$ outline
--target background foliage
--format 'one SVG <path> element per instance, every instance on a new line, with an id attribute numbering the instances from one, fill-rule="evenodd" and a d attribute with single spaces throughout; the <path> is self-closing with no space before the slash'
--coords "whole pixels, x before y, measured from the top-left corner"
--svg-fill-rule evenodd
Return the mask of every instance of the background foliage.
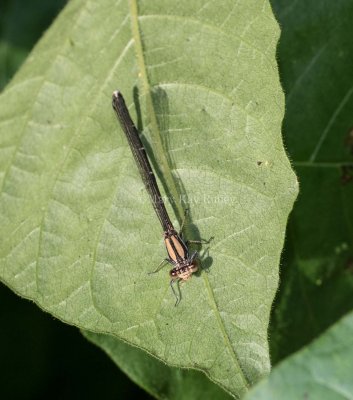
<path id="1" fill-rule="evenodd" d="M 286 246 L 282 262 L 281 284 L 273 310 L 270 331 L 271 356 L 274 364 L 306 345 L 352 308 L 352 271 L 353 267 L 352 236 L 352 211 L 349 205 L 352 201 L 352 151 L 353 143 L 351 131 L 353 124 L 351 109 L 352 54 L 350 47 L 351 18 L 353 11 L 350 1 L 320 2 L 299 0 L 291 2 L 273 0 L 272 5 L 282 28 L 282 35 L 278 53 L 281 76 L 286 96 L 287 110 L 284 123 L 285 142 L 301 184 L 301 193 L 289 222 Z M 26 16 L 25 1 L 1 2 L 1 77 L 3 84 L 8 80 L 42 30 L 44 20 L 49 24 L 59 5 L 55 3 L 51 12 L 39 23 L 31 19 L 29 33 L 25 34 L 26 40 L 21 43 L 17 22 L 20 15 Z M 13 365 L 13 361 L 26 360 L 26 348 L 32 333 L 36 332 L 35 338 L 42 337 L 44 331 L 54 322 L 43 314 L 39 318 L 33 316 L 40 312 L 23 301 L 15 299 L 2 287 L 3 305 L 0 315 L 8 317 L 8 327 L 22 325 L 26 314 L 34 315 L 24 324 L 26 330 L 16 329 L 18 336 L 13 337 L 13 329 L 2 329 L 3 343 L 10 343 L 9 348 L 18 348 L 20 342 L 27 343 L 20 347 L 21 356 L 16 357 L 13 352 L 4 352 L 3 365 Z M 22 378 L 24 393 L 35 393 L 32 398 L 40 398 L 43 393 L 43 379 L 47 376 L 49 385 L 55 381 L 45 373 L 48 365 L 38 363 L 32 371 L 38 378 L 30 381 Z M 100 387 L 111 388 L 113 394 L 120 390 L 124 378 L 120 376 L 119 387 L 113 386 L 114 379 L 97 383 Z M 16 374 L 17 380 L 21 371 L 28 377 L 28 368 L 23 369 L 16 367 L 4 369 L 2 376 Z M 36 353 L 51 354 L 44 344 L 46 340 L 36 340 Z M 63 328 L 59 323 L 52 332 L 73 331 L 70 327 Z M 64 350 L 73 347 L 73 332 L 68 338 Z M 69 376 L 68 384 L 72 389 L 78 376 Z M 46 2 L 38 2 L 37 10 L 47 9 Z M 62 343 L 62 333 L 52 341 Z M 90 379 L 83 379 L 82 385 L 94 382 Z M 89 366 L 97 371 L 96 362 Z M 62 373 L 70 368 L 58 368 Z M 19 317 L 12 323 L 10 317 Z M 40 379 L 42 384 L 32 385 Z M 112 368 L 110 373 L 114 375 L 116 371 Z M 106 363 L 107 374 L 110 363 Z"/>
<path id="2" fill-rule="evenodd" d="M 290 218 L 287 230 L 287 240 L 283 256 L 280 288 L 273 311 L 270 334 L 273 361 L 277 362 L 308 343 L 353 307 L 353 209 L 352 205 L 353 193 L 353 115 L 351 111 L 353 104 L 353 56 L 349 35 L 352 30 L 351 19 L 353 12 L 353 2 L 342 0 L 333 3 L 329 1 L 296 1 L 288 3 L 278 0 L 271 2 L 282 27 L 282 37 L 278 48 L 280 72 L 286 97 L 286 112 L 283 128 L 286 146 L 300 182 L 300 193 Z"/>

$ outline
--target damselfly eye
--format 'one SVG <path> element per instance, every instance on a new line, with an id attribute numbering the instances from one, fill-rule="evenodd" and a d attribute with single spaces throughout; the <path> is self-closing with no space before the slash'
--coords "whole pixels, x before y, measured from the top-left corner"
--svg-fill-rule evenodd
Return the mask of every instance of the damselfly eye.
<path id="1" fill-rule="evenodd" d="M 170 277 L 174 278 L 175 277 L 178 275 L 175 269 L 171 269 L 169 273 Z"/>

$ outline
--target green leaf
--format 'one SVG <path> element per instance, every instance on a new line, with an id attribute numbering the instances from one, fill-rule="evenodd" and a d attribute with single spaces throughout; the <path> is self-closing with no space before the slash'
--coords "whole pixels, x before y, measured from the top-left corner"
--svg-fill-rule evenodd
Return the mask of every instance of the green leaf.
<path id="1" fill-rule="evenodd" d="M 286 144 L 299 177 L 301 190 L 289 222 L 285 255 L 282 264 L 281 284 L 270 330 L 272 360 L 276 362 L 309 342 L 348 311 L 353 309 L 353 276 L 352 271 L 353 249 L 353 155 L 352 116 L 353 98 L 352 84 L 353 74 L 353 55 L 351 47 L 353 5 L 351 1 L 323 2 L 299 0 L 290 6 L 279 1 L 272 1 L 283 30 L 279 48 L 280 70 L 286 95 L 286 113 L 284 124 Z"/>
<path id="2" fill-rule="evenodd" d="M 279 30 L 268 3 L 254 1 L 190 2 L 154 1 L 126 2 L 74 0 L 70 2 L 44 37 L 1 97 L 0 120 L 0 158 L 1 188 L 0 211 L 0 276 L 5 283 L 22 296 L 32 299 L 41 307 L 63 321 L 94 332 L 110 334 L 147 351 L 170 365 L 200 369 L 234 396 L 239 396 L 269 371 L 267 331 L 270 310 L 278 279 L 278 265 L 287 217 L 297 193 L 297 183 L 282 145 L 280 130 L 284 107 L 275 60 L 275 53 Z M 148 152 L 158 167 L 157 172 L 166 197 L 177 200 L 168 209 L 177 226 L 186 205 L 191 210 L 186 236 L 191 239 L 214 237 L 214 241 L 200 252 L 201 262 L 210 272 L 203 271 L 181 288 L 183 300 L 175 309 L 167 271 L 148 276 L 165 255 L 160 228 L 128 147 L 111 108 L 111 93 L 117 87 L 123 92 L 132 111 L 140 109 L 144 119 L 137 118 L 149 143 Z"/>
<path id="3" fill-rule="evenodd" d="M 353 355 L 353 313 L 350 313 L 331 328 L 313 343 L 287 359 L 274 368 L 269 377 L 265 379 L 256 386 L 245 396 L 246 400 L 290 399 L 335 400 L 351 399 L 353 391 L 352 370 L 351 362 Z"/>
<path id="4" fill-rule="evenodd" d="M 208 398 L 215 400 L 230 400 L 232 397 L 217 386 L 209 381 L 204 374 L 198 371 L 182 369 L 168 366 L 135 347 L 133 347 L 109 335 L 96 334 L 88 331 L 82 331 L 85 337 L 104 350 L 121 369 L 134 381 L 152 395 L 159 399 L 181 400 L 194 399 L 192 400 Z"/>

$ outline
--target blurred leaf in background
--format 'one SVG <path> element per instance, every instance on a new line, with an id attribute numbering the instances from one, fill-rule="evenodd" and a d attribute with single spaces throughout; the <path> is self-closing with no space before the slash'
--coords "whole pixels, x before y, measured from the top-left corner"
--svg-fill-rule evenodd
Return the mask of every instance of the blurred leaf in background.
<path id="1" fill-rule="evenodd" d="M 352 370 L 353 348 L 353 314 L 352 312 L 337 322 L 312 343 L 286 359 L 275 367 L 269 377 L 261 382 L 245 396 L 245 400 L 279 400 L 283 399 L 290 400 L 306 399 L 315 400 L 343 400 L 352 398 L 353 388 L 353 374 Z"/>
<path id="2" fill-rule="evenodd" d="M 353 3 L 349 0 L 330 1 L 300 0 L 292 2 L 273 0 L 272 5 L 282 28 L 282 34 L 278 51 L 280 72 L 286 97 L 286 111 L 283 129 L 287 150 L 299 177 L 300 193 L 291 215 L 287 230 L 287 239 L 282 262 L 280 288 L 273 311 L 270 333 L 272 360 L 275 363 L 302 347 L 353 308 L 353 136 L 352 132 L 353 124 L 353 54 L 352 47 L 353 23 Z"/>

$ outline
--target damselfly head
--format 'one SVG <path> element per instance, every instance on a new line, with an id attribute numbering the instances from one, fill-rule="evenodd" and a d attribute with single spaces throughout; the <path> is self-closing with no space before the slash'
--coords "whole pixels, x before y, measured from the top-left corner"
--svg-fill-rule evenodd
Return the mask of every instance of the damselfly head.
<path id="1" fill-rule="evenodd" d="M 114 91 L 112 95 L 113 99 L 117 98 L 120 94 L 121 97 L 121 95 L 119 91 L 120 90 L 115 90 L 117 91 Z"/>
<path id="2" fill-rule="evenodd" d="M 193 273 L 197 272 L 198 268 L 196 261 L 194 261 L 194 262 L 188 265 L 175 267 L 171 270 L 170 271 L 170 276 L 172 280 L 179 280 L 186 281 L 190 279 Z"/>

